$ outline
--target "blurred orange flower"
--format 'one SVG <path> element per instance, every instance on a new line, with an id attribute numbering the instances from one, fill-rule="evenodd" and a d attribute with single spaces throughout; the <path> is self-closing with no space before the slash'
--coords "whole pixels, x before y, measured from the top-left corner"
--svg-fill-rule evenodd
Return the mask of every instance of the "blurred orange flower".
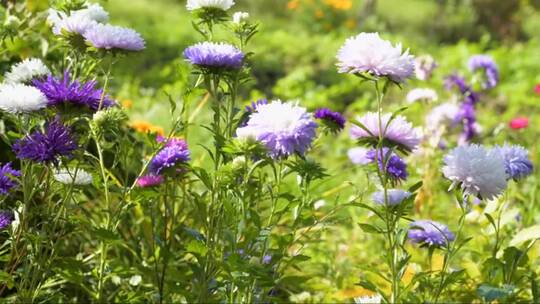
<path id="1" fill-rule="evenodd" d="M 131 109 L 133 106 L 133 101 L 130 99 L 125 99 L 121 101 L 121 104 L 123 108 L 127 109 Z"/>
<path id="2" fill-rule="evenodd" d="M 164 136 L 164 129 L 161 127 L 153 124 L 147 121 L 139 120 L 135 120 L 137 121 L 132 121 L 130 124 L 131 127 L 138 132 L 145 133 L 154 133 L 161 136 Z"/>
<path id="3" fill-rule="evenodd" d="M 329 6 L 337 10 L 347 10 L 351 9 L 353 4 L 352 1 L 353 0 L 325 0 L 325 3 Z"/>

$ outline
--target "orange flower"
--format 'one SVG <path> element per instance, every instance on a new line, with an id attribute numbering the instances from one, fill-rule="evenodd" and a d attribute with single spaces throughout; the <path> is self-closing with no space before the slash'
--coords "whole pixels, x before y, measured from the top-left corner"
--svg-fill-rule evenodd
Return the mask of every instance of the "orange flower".
<path id="1" fill-rule="evenodd" d="M 353 4 L 352 1 L 353 0 L 325 0 L 325 2 L 326 4 L 334 9 L 339 10 L 347 10 L 351 9 Z"/>
<path id="2" fill-rule="evenodd" d="M 131 109 L 133 106 L 133 101 L 130 99 L 125 99 L 121 101 L 121 105 L 126 109 Z"/>
<path id="3" fill-rule="evenodd" d="M 147 134 L 150 133 L 154 133 L 161 136 L 164 136 L 164 129 L 161 127 L 153 124 L 147 121 L 139 120 L 135 120 L 137 121 L 132 121 L 130 125 L 132 128 L 138 132 Z"/>
<path id="4" fill-rule="evenodd" d="M 295 10 L 297 7 L 298 9 L 299 1 L 300 0 L 290 0 L 287 5 L 287 8 L 290 10 Z"/>

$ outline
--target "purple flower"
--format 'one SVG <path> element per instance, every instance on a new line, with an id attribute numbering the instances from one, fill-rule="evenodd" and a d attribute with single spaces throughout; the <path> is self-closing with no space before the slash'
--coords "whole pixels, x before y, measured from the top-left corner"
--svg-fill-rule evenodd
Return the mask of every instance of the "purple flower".
<path id="1" fill-rule="evenodd" d="M 132 29 L 113 25 L 96 23 L 83 33 L 84 38 L 94 47 L 98 49 L 132 51 L 139 51 L 145 49 L 145 42 L 139 33 Z"/>
<path id="2" fill-rule="evenodd" d="M 372 161 L 370 162 L 374 162 L 377 157 L 380 170 L 387 174 L 389 178 L 395 182 L 406 180 L 408 176 L 407 167 L 406 163 L 396 154 L 390 151 L 388 148 L 384 147 L 383 151 L 374 149 L 367 152 L 366 157 Z M 383 163 L 386 163 L 386 170 L 383 169 Z"/>
<path id="3" fill-rule="evenodd" d="M 469 143 L 475 135 L 477 135 L 476 113 L 475 108 L 473 104 L 468 102 L 463 102 L 460 107 L 460 109 L 457 115 L 456 120 L 461 121 L 463 125 L 463 130 L 460 141 L 463 143 Z"/>
<path id="4" fill-rule="evenodd" d="M 79 106 L 84 106 L 96 111 L 100 108 L 100 102 L 102 103 L 101 108 L 111 107 L 116 104 L 106 95 L 103 97 L 103 89 L 96 89 L 95 87 L 97 83 L 96 81 L 90 81 L 85 83 L 81 83 L 76 80 L 72 81 L 69 73 L 66 69 L 63 76 L 63 79 L 53 77 L 52 75 L 49 75 L 46 80 L 34 80 L 33 85 L 37 88 L 47 97 L 49 106 L 56 106 L 62 104 L 73 104 Z"/>
<path id="5" fill-rule="evenodd" d="M 14 218 L 13 212 L 4 210 L 1 210 L 0 213 L 0 230 L 2 230 L 9 226 L 13 222 Z"/>
<path id="6" fill-rule="evenodd" d="M 394 206 L 399 204 L 411 196 L 410 192 L 399 189 L 388 189 L 387 194 L 387 204 L 390 206 Z M 375 192 L 372 196 L 372 200 L 376 203 L 380 205 L 385 205 L 385 198 L 384 191 L 377 191 L 379 192 Z"/>
<path id="7" fill-rule="evenodd" d="M 165 181 L 164 180 L 163 176 L 159 175 L 146 175 L 139 178 L 138 178 L 136 183 L 138 187 L 144 188 L 157 186 L 163 183 Z"/>
<path id="8" fill-rule="evenodd" d="M 188 148 L 186 141 L 184 139 L 177 137 L 172 137 L 167 140 L 167 138 L 160 135 L 157 135 L 156 137 L 156 141 L 159 143 L 165 143 L 165 147 L 177 146 L 181 146 L 183 149 L 187 150 Z"/>
<path id="9" fill-rule="evenodd" d="M 62 124 L 62 123 L 57 116 L 54 120 L 48 123 L 45 128 L 45 132 L 37 131 L 21 139 L 17 140 L 13 146 L 13 149 L 16 154 L 17 158 L 30 160 L 42 163 L 57 163 L 59 157 L 70 157 L 77 148 L 77 143 L 73 137 L 70 129 Z"/>
<path id="10" fill-rule="evenodd" d="M 15 170 L 11 167 L 11 163 L 7 163 L 0 167 L 0 194 L 4 195 L 8 195 L 9 191 L 18 186 L 18 182 L 16 178 L 21 176 L 21 172 L 17 170 Z"/>
<path id="11" fill-rule="evenodd" d="M 344 128 L 346 119 L 342 116 L 342 114 L 338 112 L 334 112 L 327 108 L 322 108 L 317 110 L 316 110 L 314 114 L 314 117 L 323 121 L 323 123 L 327 126 L 329 130 L 336 133 L 340 131 Z"/>
<path id="12" fill-rule="evenodd" d="M 499 80 L 499 71 L 497 65 L 494 61 L 492 57 L 487 55 L 475 55 L 470 58 L 468 64 L 469 70 L 473 72 L 479 70 L 483 70 L 485 74 L 485 80 L 482 84 L 483 89 L 489 89 L 494 88 L 497 84 Z"/>
<path id="13" fill-rule="evenodd" d="M 453 87 L 457 87 L 464 98 L 463 101 L 468 103 L 475 104 L 479 101 L 479 95 L 475 92 L 472 89 L 465 81 L 466 80 L 457 74 L 453 74 L 446 77 L 445 82 L 445 86 L 447 90 L 451 90 Z"/>
<path id="14" fill-rule="evenodd" d="M 190 159 L 190 152 L 185 141 L 178 139 L 173 142 L 169 142 L 162 150 L 157 153 L 150 163 L 149 168 L 149 172 L 153 175 L 158 175 L 163 173 L 167 169 L 171 168 L 175 168 L 183 164 L 187 163 Z"/>
<path id="15" fill-rule="evenodd" d="M 204 42 L 203 43 L 199 43 L 189 47 L 184 51 L 184 57 L 192 64 L 207 69 L 237 69 L 241 68 L 245 56 L 242 51 L 232 45 L 224 43 Z"/>
<path id="16" fill-rule="evenodd" d="M 420 244 L 424 246 L 432 247 L 431 246 L 437 247 L 442 246 L 446 246 L 455 239 L 454 234 L 450 231 L 446 225 L 434 221 L 428 220 L 416 220 L 409 225 L 408 237 L 412 242 Z"/>
<path id="17" fill-rule="evenodd" d="M 245 111 L 251 114 L 252 113 L 256 112 L 259 106 L 268 104 L 268 103 L 267 99 L 260 99 L 255 102 L 251 102 L 251 105 L 247 105 L 245 108 Z"/>
<path id="18" fill-rule="evenodd" d="M 361 147 L 357 147 L 349 149 L 347 153 L 349 158 L 353 164 L 364 165 L 368 164 L 372 161 L 368 156 L 368 149 Z"/>
<path id="19" fill-rule="evenodd" d="M 533 169 L 533 164 L 529 159 L 527 150 L 521 146 L 517 145 L 512 145 L 505 144 L 501 147 L 497 145 L 494 149 L 503 157 L 505 164 L 505 168 L 507 176 L 507 179 L 512 179 L 516 181 L 520 179 L 524 178 L 531 174 Z"/>

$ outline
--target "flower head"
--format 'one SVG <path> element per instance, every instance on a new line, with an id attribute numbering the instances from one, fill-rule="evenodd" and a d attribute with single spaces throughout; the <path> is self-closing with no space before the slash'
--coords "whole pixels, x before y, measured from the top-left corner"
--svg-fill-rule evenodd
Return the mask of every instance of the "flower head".
<path id="1" fill-rule="evenodd" d="M 163 183 L 165 181 L 164 180 L 163 176 L 159 175 L 146 175 L 137 179 L 136 185 L 139 187 L 143 188 L 154 187 L 159 185 Z"/>
<path id="2" fill-rule="evenodd" d="M 13 222 L 14 218 L 13 212 L 5 210 L 1 210 L 0 213 L 0 230 L 2 230 L 9 226 Z"/>
<path id="3" fill-rule="evenodd" d="M 103 89 L 96 89 L 95 87 L 97 83 L 96 81 L 91 81 L 84 83 L 82 83 L 76 80 L 71 80 L 70 72 L 66 70 L 62 79 L 54 77 L 50 75 L 44 80 L 34 80 L 32 84 L 37 88 L 47 97 L 49 106 L 55 106 L 63 104 L 70 104 L 87 107 L 96 112 L 100 107 L 103 108 L 114 106 L 115 102 L 111 100 L 109 96 L 104 94 Z"/>
<path id="4" fill-rule="evenodd" d="M 248 137 L 252 137 L 261 142 L 268 148 L 270 156 L 274 158 L 286 157 L 294 153 L 304 154 L 306 150 L 310 147 L 316 133 L 317 124 L 312 120 L 311 116 L 304 108 L 292 103 L 284 103 L 279 100 L 277 100 L 265 105 L 261 105 L 257 108 L 257 112 L 251 114 L 250 118 L 245 127 L 237 128 L 237 136 L 243 138 Z"/>
<path id="5" fill-rule="evenodd" d="M 130 127 L 137 131 L 138 132 L 147 134 L 152 133 L 154 133 L 160 136 L 164 136 L 165 132 L 162 126 L 155 125 L 147 121 L 141 120 L 135 120 L 130 123 Z"/>
<path id="6" fill-rule="evenodd" d="M 241 23 L 246 21 L 249 17 L 250 16 L 249 13 L 245 12 L 237 12 L 233 14 L 233 23 L 237 24 L 241 24 Z"/>
<path id="7" fill-rule="evenodd" d="M 13 149 L 18 159 L 26 159 L 42 163 L 57 163 L 59 157 L 70 157 L 77 148 L 77 144 L 69 128 L 63 125 L 57 117 L 46 125 L 45 132 L 37 131 L 15 142 Z"/>
<path id="8" fill-rule="evenodd" d="M 526 128 L 528 127 L 529 123 L 529 119 L 526 117 L 517 117 L 513 119 L 512 119 L 509 124 L 510 128 L 511 128 L 515 130 Z"/>
<path id="9" fill-rule="evenodd" d="M 460 108 L 456 104 L 452 103 L 443 103 L 433 108 L 426 117 L 426 124 L 428 129 L 434 131 L 438 129 L 443 126 L 449 126 L 451 127 L 455 125 L 458 119 L 458 113 L 460 112 Z"/>
<path id="10" fill-rule="evenodd" d="M 372 161 L 370 162 L 375 162 L 376 158 L 380 170 L 387 174 L 390 179 L 395 182 L 406 180 L 408 176 L 407 167 L 406 163 L 396 154 L 392 152 L 389 148 L 384 147 L 381 152 L 381 150 L 374 149 L 367 152 L 366 157 Z M 385 169 L 383 164 L 387 164 Z"/>
<path id="11" fill-rule="evenodd" d="M 88 30 L 97 25 L 96 21 L 89 19 L 81 15 L 71 15 L 58 19 L 53 25 L 52 30 L 54 34 L 58 36 L 63 34 L 74 35 L 84 35 Z"/>
<path id="12" fill-rule="evenodd" d="M 505 164 L 502 156 L 496 151 L 487 149 L 479 145 L 466 145 L 457 147 L 450 151 L 444 158 L 445 165 L 442 170 L 445 177 L 452 181 L 452 188 L 457 185 L 460 185 L 465 195 L 473 195 L 483 199 L 492 199 L 500 195 L 507 185 Z"/>
<path id="13" fill-rule="evenodd" d="M 361 147 L 356 147 L 348 150 L 347 154 L 350 160 L 353 164 L 364 165 L 368 164 L 373 160 L 368 157 L 368 149 Z"/>
<path id="14" fill-rule="evenodd" d="M 346 121 L 342 114 L 338 112 L 334 112 L 327 108 L 321 108 L 316 110 L 314 114 L 314 118 L 321 120 L 327 128 L 331 131 L 336 133 L 342 131 L 345 126 Z"/>
<path id="15" fill-rule="evenodd" d="M 145 41 L 138 32 L 132 29 L 108 24 L 96 24 L 88 29 L 83 35 L 90 45 L 98 49 L 112 50 L 129 51 L 142 51 L 145 47 Z"/>
<path id="16" fill-rule="evenodd" d="M 211 69 L 209 70 L 218 69 L 233 70 L 241 68 L 245 56 L 243 52 L 234 46 L 226 43 L 202 42 L 186 48 L 183 54 L 186 60 L 192 64 L 200 67 L 204 69 Z"/>
<path id="17" fill-rule="evenodd" d="M 388 190 L 387 191 L 387 204 L 390 206 L 395 206 L 399 204 L 411 196 L 410 192 L 399 189 L 390 189 Z M 385 196 L 383 191 L 376 191 L 372 196 L 372 200 L 376 203 L 380 205 L 385 205 Z"/>
<path id="18" fill-rule="evenodd" d="M 433 72 L 438 65 L 437 63 L 432 56 L 428 55 L 423 55 L 415 58 L 415 73 L 417 78 L 421 80 L 427 80 L 432 77 L 431 76 Z"/>
<path id="19" fill-rule="evenodd" d="M 412 242 L 424 245 L 429 247 L 433 246 L 434 247 L 446 246 L 455 239 L 454 234 L 449 230 L 447 226 L 441 223 L 435 221 L 427 220 L 416 220 L 409 225 L 408 237 Z"/>
<path id="20" fill-rule="evenodd" d="M 109 15 L 107 11 L 98 3 L 88 3 L 85 8 L 71 12 L 71 15 L 79 16 L 93 20 L 99 23 L 107 23 L 109 20 Z"/>
<path id="21" fill-rule="evenodd" d="M 485 74 L 485 80 L 482 84 L 483 89 L 490 89 L 496 86 L 499 80 L 499 71 L 497 65 L 491 56 L 485 55 L 476 55 L 469 58 L 468 66 L 470 71 L 483 70 Z"/>
<path id="22" fill-rule="evenodd" d="M 417 101 L 419 101 L 434 102 L 438 100 L 438 96 L 435 90 L 427 88 L 417 88 L 412 90 L 407 94 L 406 99 L 409 104 L 411 104 Z"/>
<path id="23" fill-rule="evenodd" d="M 447 90 L 451 90 L 452 88 L 457 87 L 463 97 L 463 101 L 468 103 L 475 104 L 480 100 L 480 96 L 466 83 L 464 78 L 456 74 L 452 74 L 445 78 L 445 86 Z"/>
<path id="24" fill-rule="evenodd" d="M 35 58 L 29 58 L 12 66 L 10 71 L 5 74 L 5 82 L 13 84 L 16 83 L 27 83 L 33 79 L 45 76 L 49 74 L 50 72 L 47 66 L 43 62 L 42 60 Z"/>
<path id="25" fill-rule="evenodd" d="M 7 195 L 10 191 L 18 186 L 18 182 L 16 178 L 21 176 L 21 172 L 17 170 L 15 170 L 11 167 L 11 163 L 7 163 L 0 167 L 0 194 L 5 195 Z"/>
<path id="26" fill-rule="evenodd" d="M 39 110 L 45 108 L 47 105 L 47 99 L 45 95 L 37 89 L 33 87 L 18 83 L 6 84 L 0 85 L 0 109 L 10 113 L 25 113 Z"/>
<path id="27" fill-rule="evenodd" d="M 53 9 L 49 9 L 48 21 L 52 26 L 53 33 L 56 35 L 60 35 L 64 33 L 82 35 L 91 27 L 98 23 L 107 23 L 109 19 L 108 11 L 107 13 L 100 4 L 94 3 L 92 4 L 87 4 L 87 7 L 79 10 L 72 11 L 68 14 Z"/>
<path id="28" fill-rule="evenodd" d="M 168 144 L 154 156 L 149 165 L 149 172 L 153 175 L 158 175 L 163 174 L 166 169 L 172 168 L 176 168 L 186 163 L 190 160 L 190 152 L 185 141 L 181 140 L 177 140 L 169 145 Z"/>
<path id="29" fill-rule="evenodd" d="M 381 304 L 382 302 L 382 296 L 379 294 L 375 294 L 373 295 L 368 295 L 354 298 L 354 303 L 357 304 Z"/>
<path id="30" fill-rule="evenodd" d="M 257 111 L 259 106 L 268 104 L 268 103 L 267 99 L 260 99 L 254 102 L 252 101 L 250 105 L 248 105 L 245 107 L 245 111 L 251 114 Z"/>
<path id="31" fill-rule="evenodd" d="M 414 57 L 409 54 L 407 49 L 403 54 L 401 44 L 394 46 L 388 41 L 381 39 L 378 33 L 362 33 L 354 37 L 349 38 L 341 48 L 337 55 L 338 62 L 337 66 L 340 73 L 349 73 L 353 74 L 360 73 L 368 73 L 377 77 L 387 77 L 393 81 L 398 82 L 403 82 L 414 75 Z"/>
<path id="32" fill-rule="evenodd" d="M 206 8 L 219 9 L 225 11 L 231 8 L 235 3 L 233 0 L 188 0 L 187 3 L 186 8 L 190 11 Z"/>
<path id="33" fill-rule="evenodd" d="M 416 128 L 413 128 L 412 124 L 406 120 L 404 116 L 398 115 L 392 119 L 392 114 L 388 113 L 381 116 L 383 135 L 386 144 L 398 146 L 399 148 L 407 151 L 411 151 L 415 149 L 421 141 L 420 130 Z M 361 117 L 357 117 L 357 121 L 363 125 L 367 130 L 356 125 L 353 126 L 350 130 L 350 134 L 353 139 L 364 141 L 373 145 L 377 145 L 379 138 L 380 130 L 378 114 L 374 112 L 369 112 Z"/>
<path id="34" fill-rule="evenodd" d="M 497 146 L 493 149 L 497 152 L 503 157 L 505 165 L 507 177 L 509 179 L 518 180 L 524 178 L 532 173 L 533 167 L 532 163 L 529 159 L 528 151 L 524 147 L 517 145 L 511 145 L 505 144 L 501 147 Z"/>
<path id="35" fill-rule="evenodd" d="M 92 183 L 93 179 L 92 174 L 82 169 L 67 169 L 57 171 L 54 175 L 54 179 L 59 182 L 63 184 L 70 185 L 75 185 L 79 186 L 88 185 Z"/>

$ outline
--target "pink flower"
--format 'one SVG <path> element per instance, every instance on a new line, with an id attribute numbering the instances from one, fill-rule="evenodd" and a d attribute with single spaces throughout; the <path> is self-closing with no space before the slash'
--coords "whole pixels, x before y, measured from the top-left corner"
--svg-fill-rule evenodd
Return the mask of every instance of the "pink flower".
<path id="1" fill-rule="evenodd" d="M 529 121 L 527 117 L 517 117 L 513 119 L 512 119 L 509 124 L 510 128 L 517 130 L 520 129 L 527 128 L 529 123 Z"/>
<path id="2" fill-rule="evenodd" d="M 160 175 L 148 175 L 138 178 L 136 183 L 138 187 L 144 188 L 157 186 L 161 184 L 164 180 L 162 176 Z"/>
<path id="3" fill-rule="evenodd" d="M 540 95 L 540 83 L 538 83 L 535 87 L 534 92 L 538 95 Z"/>

